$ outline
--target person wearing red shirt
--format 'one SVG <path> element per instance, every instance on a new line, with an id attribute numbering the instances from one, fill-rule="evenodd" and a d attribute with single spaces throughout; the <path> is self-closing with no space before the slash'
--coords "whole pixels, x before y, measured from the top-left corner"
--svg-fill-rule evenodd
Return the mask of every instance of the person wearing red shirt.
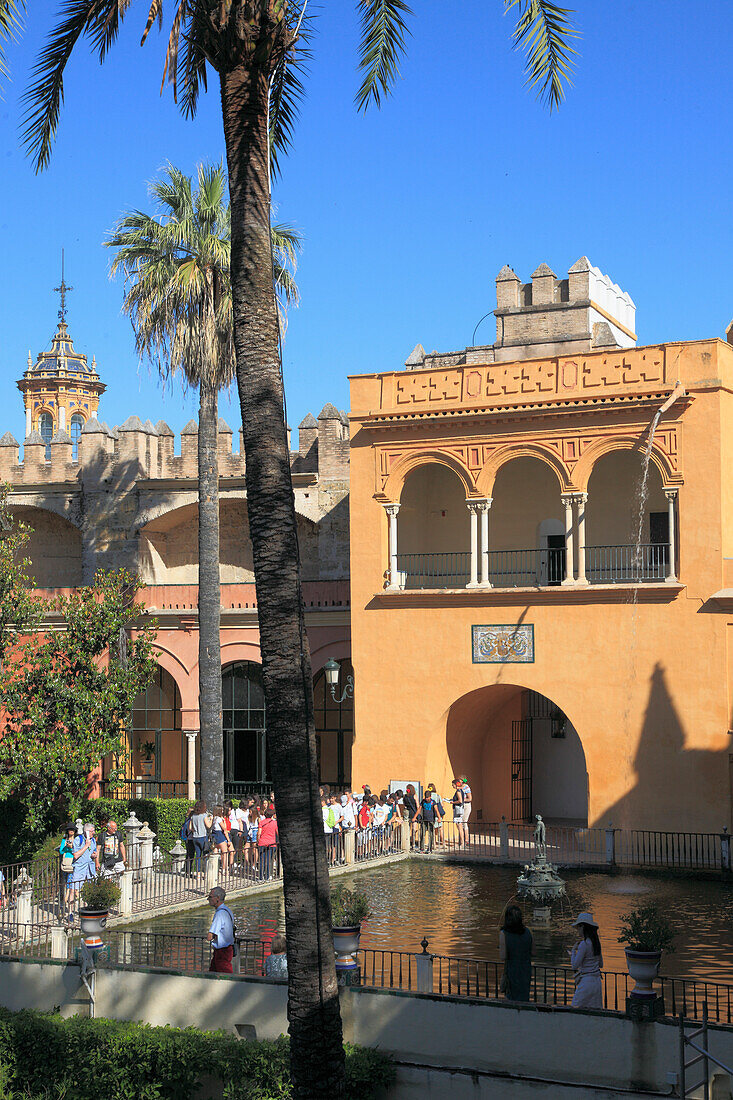
<path id="1" fill-rule="evenodd" d="M 278 839 L 278 829 L 275 814 L 272 807 L 267 807 L 264 818 L 260 819 L 257 841 L 259 852 L 260 879 L 272 879 L 275 866 L 276 847 Z"/>

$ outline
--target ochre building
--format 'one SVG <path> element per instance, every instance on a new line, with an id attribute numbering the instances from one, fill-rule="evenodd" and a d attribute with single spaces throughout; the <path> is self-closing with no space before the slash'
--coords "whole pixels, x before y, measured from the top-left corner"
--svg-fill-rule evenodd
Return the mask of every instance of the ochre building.
<path id="1" fill-rule="evenodd" d="M 457 773 L 470 777 L 475 821 L 529 821 L 536 812 L 555 822 L 713 832 L 731 824 L 731 699 L 733 664 L 733 346 L 719 339 L 636 347 L 632 299 L 583 258 L 561 280 L 543 263 L 526 285 L 507 267 L 497 277 L 497 342 L 445 355 L 415 349 L 403 370 L 351 377 L 351 626 L 356 688 L 353 772 L 377 789 L 391 781 L 434 781 L 445 795 Z"/>

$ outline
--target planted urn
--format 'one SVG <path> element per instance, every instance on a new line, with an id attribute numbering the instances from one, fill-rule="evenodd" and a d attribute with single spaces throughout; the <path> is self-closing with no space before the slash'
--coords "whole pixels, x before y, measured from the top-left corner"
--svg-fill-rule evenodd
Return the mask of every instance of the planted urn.
<path id="1" fill-rule="evenodd" d="M 674 939 L 671 926 L 654 903 L 633 910 L 627 914 L 620 927 L 618 942 L 627 944 L 625 951 L 629 973 L 635 984 L 630 997 L 643 1000 L 652 1000 L 657 997 L 652 985 L 658 975 L 661 958 L 663 951 L 673 952 L 674 948 Z"/>
<path id="2" fill-rule="evenodd" d="M 85 882 L 81 889 L 81 906 L 79 912 L 83 940 L 88 948 L 95 949 L 102 945 L 101 934 L 104 930 L 110 910 L 119 902 L 121 891 L 115 880 L 108 877 L 98 876 Z"/>
<path id="3" fill-rule="evenodd" d="M 354 969 L 358 967 L 356 956 L 360 943 L 361 923 L 370 916 L 370 908 L 368 899 L 365 893 L 359 890 L 350 890 L 342 883 L 331 890 L 332 929 L 336 959 L 336 968 L 340 970 Z"/>

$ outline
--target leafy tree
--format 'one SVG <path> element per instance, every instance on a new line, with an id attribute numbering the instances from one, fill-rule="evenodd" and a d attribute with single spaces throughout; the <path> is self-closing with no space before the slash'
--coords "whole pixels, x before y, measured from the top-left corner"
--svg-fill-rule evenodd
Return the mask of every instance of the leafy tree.
<path id="1" fill-rule="evenodd" d="M 201 748 L 201 792 L 209 807 L 224 800 L 220 631 L 218 393 L 233 380 L 235 370 L 230 269 L 230 207 L 226 201 L 227 181 L 223 166 L 198 165 L 196 188 L 191 178 L 170 164 L 164 177 L 152 183 L 149 191 L 157 206 L 155 214 L 136 211 L 123 214 L 106 245 L 114 250 L 113 273 L 121 269 L 125 276 L 126 291 L 123 310 L 131 317 L 138 352 L 152 361 L 163 378 L 177 374 L 199 391 L 198 475 L 199 669 L 199 700 Z M 290 227 L 279 225 L 271 229 L 275 284 L 283 303 L 298 300 L 293 274 L 300 238 Z"/>
<path id="2" fill-rule="evenodd" d="M 151 679 L 157 665 L 152 651 L 156 629 L 134 597 L 143 586 L 131 575 L 122 571 L 96 574 L 94 584 L 44 605 L 44 629 L 20 640 L 9 650 L 0 675 L 0 687 L 4 717 L 0 745 L 0 799 L 11 798 L 23 807 L 25 834 L 37 840 L 63 816 L 75 816 L 88 791 L 88 775 L 105 755 L 126 756 L 125 734 L 135 698 Z"/>
<path id="3" fill-rule="evenodd" d="M 302 74 L 303 44 L 311 30 L 304 0 L 181 0 L 174 4 L 163 73 L 186 115 L 193 117 L 210 69 L 216 73 L 221 98 L 232 216 L 231 269 L 236 374 L 243 418 L 249 522 L 255 572 L 271 767 L 277 800 L 283 861 L 286 923 L 288 941 L 291 1060 L 295 1098 L 343 1097 L 344 1079 L 340 1016 L 330 928 L 328 877 L 318 795 L 310 656 L 305 630 L 295 516 L 285 421 L 278 320 L 273 283 L 270 226 L 271 170 L 292 141 Z M 47 165 L 63 99 L 64 69 L 80 37 L 87 36 L 103 61 L 117 37 L 121 21 L 131 8 L 147 13 L 143 42 L 156 21 L 162 26 L 164 0 L 64 0 L 59 21 L 40 56 L 29 95 L 24 139 L 38 169 Z M 527 49 L 527 79 L 553 106 L 559 101 L 572 54 L 568 13 L 549 0 L 504 0 L 505 11 L 516 8 L 515 45 Z M 391 90 L 405 49 L 411 12 L 404 0 L 354 0 L 361 21 L 359 109 L 378 104 Z"/>

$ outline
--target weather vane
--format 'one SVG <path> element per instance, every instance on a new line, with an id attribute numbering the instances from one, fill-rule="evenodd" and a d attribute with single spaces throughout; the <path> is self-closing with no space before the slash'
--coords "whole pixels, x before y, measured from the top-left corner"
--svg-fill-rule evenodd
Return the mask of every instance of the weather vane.
<path id="1" fill-rule="evenodd" d="M 66 294 L 75 288 L 66 284 L 64 277 L 64 250 L 62 247 L 62 278 L 59 286 L 53 288 L 54 292 L 60 293 L 60 303 L 61 307 L 58 312 L 58 316 L 61 321 L 65 323 L 66 309 Z"/>

